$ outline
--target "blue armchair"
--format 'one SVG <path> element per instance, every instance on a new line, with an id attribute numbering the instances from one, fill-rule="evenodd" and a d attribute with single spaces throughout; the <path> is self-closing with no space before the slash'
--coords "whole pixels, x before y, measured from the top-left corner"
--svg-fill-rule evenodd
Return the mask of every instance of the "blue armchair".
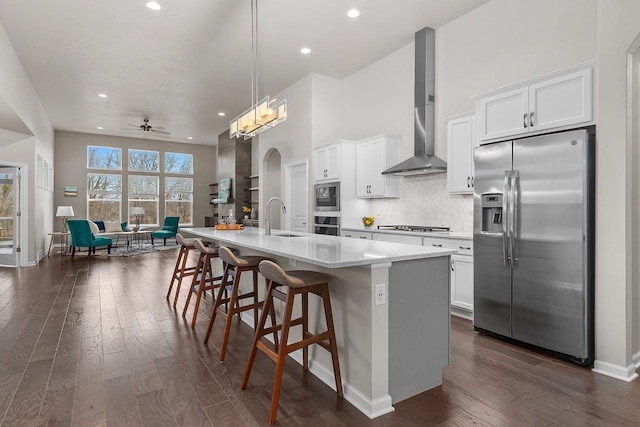
<path id="1" fill-rule="evenodd" d="M 96 247 L 107 246 L 108 255 L 110 252 L 112 244 L 112 239 L 107 237 L 95 237 L 92 233 L 89 224 L 87 220 L 68 220 L 67 223 L 71 234 L 72 258 L 75 254 L 76 247 L 89 247 L 89 255 L 95 252 Z"/>
<path id="2" fill-rule="evenodd" d="M 165 218 L 164 223 L 162 229 L 154 232 L 151 234 L 152 246 L 154 243 L 154 238 L 163 238 L 165 246 L 167 238 L 176 237 L 178 230 L 178 226 L 180 217 L 176 216 L 169 216 Z"/>

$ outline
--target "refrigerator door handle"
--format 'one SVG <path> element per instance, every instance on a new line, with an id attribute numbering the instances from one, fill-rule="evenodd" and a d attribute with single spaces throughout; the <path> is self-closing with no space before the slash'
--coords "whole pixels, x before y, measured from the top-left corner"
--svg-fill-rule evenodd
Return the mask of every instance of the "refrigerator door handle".
<path id="1" fill-rule="evenodd" d="M 515 169 L 512 173 L 511 186 L 510 184 L 511 200 L 510 204 L 511 214 L 509 222 L 510 232 L 510 255 L 511 267 L 516 267 L 517 241 L 518 218 L 519 188 L 519 171 Z"/>
<path id="2" fill-rule="evenodd" d="M 502 207 L 503 217 L 502 225 L 503 243 L 503 262 L 505 267 L 510 267 L 509 244 L 509 204 L 510 206 L 509 200 L 511 177 L 511 171 L 507 170 L 506 169 L 504 177 L 504 185 L 502 203 L 503 203 Z"/>

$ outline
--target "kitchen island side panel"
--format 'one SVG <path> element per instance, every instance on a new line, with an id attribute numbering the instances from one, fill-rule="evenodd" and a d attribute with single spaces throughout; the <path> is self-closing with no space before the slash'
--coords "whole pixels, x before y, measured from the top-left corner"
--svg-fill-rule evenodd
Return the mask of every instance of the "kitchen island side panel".
<path id="1" fill-rule="evenodd" d="M 393 404 L 442 384 L 442 369 L 450 363 L 450 256 L 436 258 L 398 262 L 393 263 L 389 273 L 389 281 L 390 285 L 388 293 L 389 315 L 389 391 Z"/>

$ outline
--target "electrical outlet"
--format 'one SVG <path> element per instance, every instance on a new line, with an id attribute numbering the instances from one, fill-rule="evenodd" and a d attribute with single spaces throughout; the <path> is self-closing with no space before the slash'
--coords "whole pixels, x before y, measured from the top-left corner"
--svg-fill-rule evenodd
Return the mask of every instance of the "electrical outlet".
<path id="1" fill-rule="evenodd" d="M 375 305 L 384 305 L 385 303 L 386 298 L 385 291 L 385 284 L 379 284 L 375 286 Z"/>

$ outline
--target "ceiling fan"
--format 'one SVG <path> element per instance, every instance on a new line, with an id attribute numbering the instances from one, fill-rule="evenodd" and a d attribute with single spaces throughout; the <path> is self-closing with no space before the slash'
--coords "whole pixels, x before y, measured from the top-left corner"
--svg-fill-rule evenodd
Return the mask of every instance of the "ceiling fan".
<path id="1" fill-rule="evenodd" d="M 164 131 L 164 127 L 156 126 L 150 126 L 148 117 L 143 117 L 143 124 L 139 125 L 128 123 L 129 126 L 132 126 L 132 128 L 121 128 L 121 130 L 136 130 L 146 132 L 152 132 L 161 135 L 170 135 L 170 132 Z"/>

